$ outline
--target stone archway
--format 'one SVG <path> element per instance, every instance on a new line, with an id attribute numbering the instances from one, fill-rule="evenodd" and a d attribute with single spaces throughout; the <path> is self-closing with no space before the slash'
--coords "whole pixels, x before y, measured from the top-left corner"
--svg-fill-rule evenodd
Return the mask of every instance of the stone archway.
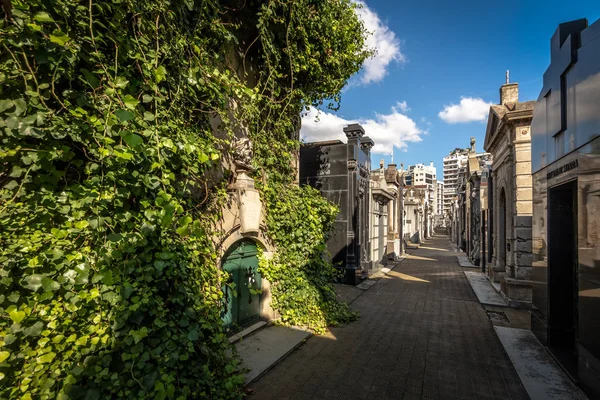
<path id="1" fill-rule="evenodd" d="M 267 228 L 261 225 L 258 234 L 242 234 L 240 225 L 236 224 L 229 229 L 225 234 L 221 242 L 216 244 L 216 248 L 218 256 L 217 261 L 220 267 L 227 271 L 226 265 L 229 261 L 230 255 L 236 251 L 240 243 L 252 243 L 257 250 L 252 255 L 256 260 L 256 267 L 258 264 L 258 258 L 263 257 L 268 259 L 273 256 L 274 246 L 271 240 L 265 234 Z M 265 320 L 273 320 L 279 317 L 277 313 L 271 308 L 271 283 L 260 275 L 260 285 L 261 292 L 259 302 L 259 318 Z M 224 319 L 226 326 L 229 322 Z M 227 297 L 223 301 L 228 302 Z M 237 253 L 236 256 L 242 256 Z M 245 255 L 250 257 L 250 254 Z"/>
<path id="2" fill-rule="evenodd" d="M 229 279 L 223 286 L 223 309 L 221 315 L 225 326 L 233 330 L 239 329 L 259 320 L 261 316 L 262 294 L 262 277 L 258 270 L 258 255 L 260 250 L 255 241 L 248 239 L 243 239 L 233 244 L 222 258 L 221 268 L 229 274 Z"/>

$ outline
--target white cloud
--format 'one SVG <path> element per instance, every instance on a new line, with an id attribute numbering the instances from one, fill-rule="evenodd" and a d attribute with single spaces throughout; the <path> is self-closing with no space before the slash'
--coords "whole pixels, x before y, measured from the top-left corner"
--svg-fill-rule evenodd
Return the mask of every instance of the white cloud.
<path id="1" fill-rule="evenodd" d="M 410 111 L 410 106 L 409 108 L 406 101 L 402 101 L 404 102 L 399 102 L 396 104 L 396 108 L 402 110 L 400 111 L 404 112 Z"/>
<path id="2" fill-rule="evenodd" d="M 338 139 L 344 142 L 347 140 L 343 131 L 343 127 L 352 123 L 360 123 L 365 131 L 365 135 L 371 138 L 376 143 L 371 152 L 381 154 L 390 154 L 393 148 L 405 150 L 410 142 L 421 142 L 421 135 L 427 133 L 416 125 L 415 121 L 402 113 L 401 102 L 398 106 L 392 107 L 390 114 L 376 114 L 374 119 L 361 118 L 356 120 L 348 120 L 331 113 L 321 111 L 311 108 L 307 114 L 302 116 L 301 138 L 306 142 L 312 142 Z"/>
<path id="3" fill-rule="evenodd" d="M 488 116 L 489 108 L 494 103 L 486 103 L 482 98 L 462 97 L 459 104 L 453 104 L 445 107 L 438 115 L 442 120 L 448 123 L 463 123 L 475 121 L 485 121 Z"/>
<path id="4" fill-rule="evenodd" d="M 366 29 L 369 33 L 366 40 L 366 45 L 369 49 L 373 49 L 377 52 L 374 56 L 366 60 L 363 65 L 363 72 L 360 77 L 360 83 L 367 84 L 380 81 L 386 76 L 388 66 L 393 62 L 404 62 L 407 58 L 400 52 L 400 41 L 392 30 L 381 20 L 377 14 L 366 5 L 364 1 L 360 0 L 355 1 L 359 6 L 356 11 L 358 16 L 363 22 Z"/>

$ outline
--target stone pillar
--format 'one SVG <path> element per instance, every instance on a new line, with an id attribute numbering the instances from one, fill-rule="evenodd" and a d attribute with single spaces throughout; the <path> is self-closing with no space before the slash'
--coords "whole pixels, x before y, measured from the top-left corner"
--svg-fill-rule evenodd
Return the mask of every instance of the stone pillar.
<path id="1" fill-rule="evenodd" d="M 345 264 L 346 271 L 345 282 L 352 285 L 356 285 L 360 281 L 361 277 L 360 256 L 361 258 L 361 226 L 364 222 L 362 216 L 362 199 L 359 193 L 360 188 L 359 155 L 361 138 L 364 136 L 364 129 L 358 124 L 351 124 L 343 129 L 348 140 L 347 145 L 348 185 L 347 213 L 346 218 L 348 222 L 347 235 L 346 266 Z"/>
<path id="2" fill-rule="evenodd" d="M 361 212 L 363 223 L 359 227 L 362 231 L 361 235 L 359 259 L 359 266 L 364 273 L 371 268 L 373 260 L 371 258 L 371 248 L 369 218 L 370 205 L 372 198 L 370 191 L 371 182 L 370 177 L 371 164 L 370 160 L 371 156 L 370 152 L 375 142 L 367 136 L 363 136 L 360 140 L 360 149 L 366 156 L 364 162 L 359 162 L 358 168 L 359 180 L 359 193 L 361 193 Z"/>
<path id="3" fill-rule="evenodd" d="M 513 260 L 515 268 L 515 278 L 528 280 L 531 279 L 532 260 L 532 197 L 533 191 L 531 169 L 531 151 L 530 126 L 515 127 L 514 158 L 515 162 L 514 175 L 515 190 L 514 191 L 514 215 L 513 220 L 514 256 Z"/>

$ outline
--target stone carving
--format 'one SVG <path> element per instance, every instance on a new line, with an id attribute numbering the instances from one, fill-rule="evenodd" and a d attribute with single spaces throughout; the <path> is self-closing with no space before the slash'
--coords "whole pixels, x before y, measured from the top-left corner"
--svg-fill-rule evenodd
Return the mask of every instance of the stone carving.
<path id="1" fill-rule="evenodd" d="M 370 174 L 369 173 L 368 169 L 363 165 L 360 165 L 359 172 L 361 177 L 368 178 Z"/>
<path id="2" fill-rule="evenodd" d="M 357 169 L 358 165 L 357 161 L 355 160 L 348 160 L 347 163 L 347 168 L 352 171 Z"/>
<path id="3" fill-rule="evenodd" d="M 241 138 L 235 138 L 232 144 L 234 163 L 238 169 L 247 170 L 252 170 L 251 164 L 253 155 L 252 144 L 251 140 L 246 137 Z"/>
<path id="4" fill-rule="evenodd" d="M 359 182 L 359 196 L 362 197 L 364 196 L 366 188 L 367 182 L 365 179 L 360 179 Z"/>

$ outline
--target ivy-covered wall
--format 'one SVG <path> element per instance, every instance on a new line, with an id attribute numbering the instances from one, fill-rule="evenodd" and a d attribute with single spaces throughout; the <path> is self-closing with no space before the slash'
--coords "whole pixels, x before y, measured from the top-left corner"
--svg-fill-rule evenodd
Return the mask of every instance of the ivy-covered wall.
<path id="1" fill-rule="evenodd" d="M 230 137 L 242 128 L 254 142 L 256 179 L 264 199 L 268 232 L 279 249 L 272 260 L 261 262 L 261 269 L 272 284 L 273 302 L 286 324 L 303 324 L 321 332 L 327 324 L 346 321 L 355 316 L 336 300 L 330 284 L 334 269 L 320 257 L 335 211 L 315 190 L 293 186 L 299 112 L 308 105 L 337 104 L 341 88 L 369 53 L 363 49 L 365 32 L 349 0 L 250 1 L 146 1 L 4 0 L 0 32 L 0 398 L 214 398 L 237 398 L 242 396 L 239 363 L 223 331 L 220 317 L 223 275 L 218 264 L 211 232 L 225 198 L 228 173 L 214 174 L 228 157 Z"/>

